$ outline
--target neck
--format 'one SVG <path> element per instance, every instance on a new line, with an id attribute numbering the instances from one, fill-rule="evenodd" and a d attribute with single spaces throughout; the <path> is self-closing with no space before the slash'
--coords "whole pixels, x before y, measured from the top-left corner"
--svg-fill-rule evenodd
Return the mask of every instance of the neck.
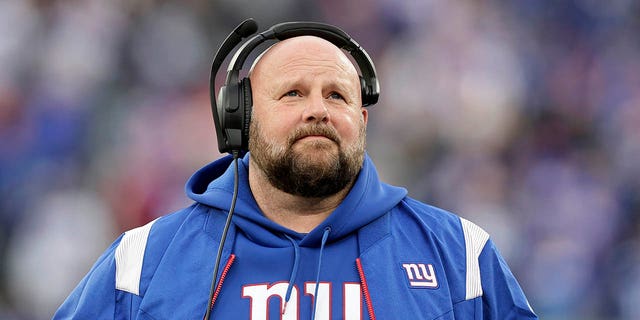
<path id="1" fill-rule="evenodd" d="M 254 162 L 250 161 L 249 166 L 249 184 L 255 200 L 265 216 L 269 219 L 283 226 L 300 233 L 308 233 L 321 223 L 333 212 L 346 196 L 351 187 L 352 183 L 337 193 L 333 195 L 321 198 L 311 198 L 293 195 L 282 191 L 273 186 L 268 180 L 263 171 L 256 166 Z"/>

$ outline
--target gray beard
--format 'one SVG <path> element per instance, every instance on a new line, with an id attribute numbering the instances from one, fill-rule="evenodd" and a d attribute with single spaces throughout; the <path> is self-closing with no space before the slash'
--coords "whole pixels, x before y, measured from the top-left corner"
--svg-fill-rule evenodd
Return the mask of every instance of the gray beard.
<path id="1" fill-rule="evenodd" d="M 259 135 L 261 131 L 259 121 L 254 120 L 251 124 L 249 146 L 251 153 L 251 159 L 264 174 L 272 185 L 282 191 L 294 195 L 309 198 L 320 198 L 336 194 L 352 184 L 360 170 L 364 159 L 364 146 L 365 132 L 363 124 L 360 133 L 360 141 L 344 151 L 334 129 L 324 125 L 316 125 L 297 130 L 287 140 L 286 148 L 275 146 L 264 139 Z M 338 144 L 338 154 L 330 157 L 323 164 L 308 160 L 307 155 L 294 151 L 292 146 L 300 138 L 307 135 L 324 135 Z M 322 143 L 311 147 L 323 148 Z"/>

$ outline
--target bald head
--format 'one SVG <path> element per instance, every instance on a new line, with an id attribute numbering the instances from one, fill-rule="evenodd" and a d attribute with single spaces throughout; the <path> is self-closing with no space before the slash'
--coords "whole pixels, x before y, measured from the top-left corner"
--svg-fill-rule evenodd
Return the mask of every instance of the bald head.
<path id="1" fill-rule="evenodd" d="M 300 36 L 277 42 L 256 59 L 251 69 L 250 76 L 253 90 L 260 90 L 264 81 L 272 81 L 274 77 L 284 77 L 292 79 L 293 75 L 309 77 L 317 76 L 323 73 L 333 72 L 341 74 L 344 86 L 356 86 L 358 90 L 354 90 L 357 96 L 351 97 L 355 102 L 361 100 L 360 93 L 360 85 L 358 73 L 355 67 L 344 52 L 330 42 L 321 38 L 313 36 Z"/>

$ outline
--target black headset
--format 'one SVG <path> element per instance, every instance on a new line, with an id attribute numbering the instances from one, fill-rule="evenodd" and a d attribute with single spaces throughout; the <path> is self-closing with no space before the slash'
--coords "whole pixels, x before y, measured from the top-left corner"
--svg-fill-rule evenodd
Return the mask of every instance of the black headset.
<path id="1" fill-rule="evenodd" d="M 279 41 L 294 37 L 306 35 L 320 37 L 349 52 L 356 62 L 362 74 L 360 78 L 362 102 L 363 106 L 374 105 L 378 100 L 380 90 L 375 68 L 371 59 L 364 49 L 347 34 L 337 27 L 323 23 L 311 22 L 288 22 L 277 24 L 247 40 L 235 53 L 228 66 L 226 79 L 224 85 L 220 88 L 217 100 L 215 94 L 215 77 L 222 63 L 234 47 L 240 43 L 243 39 L 255 33 L 259 27 L 253 19 L 247 19 L 235 28 L 227 37 L 217 51 L 212 63 L 210 79 L 210 91 L 211 105 L 217 137 L 219 152 L 224 153 L 243 152 L 248 150 L 249 130 L 252 106 L 252 97 L 250 81 L 248 77 L 238 80 L 240 71 L 251 52 L 259 45 L 268 40 L 274 40 Z"/>

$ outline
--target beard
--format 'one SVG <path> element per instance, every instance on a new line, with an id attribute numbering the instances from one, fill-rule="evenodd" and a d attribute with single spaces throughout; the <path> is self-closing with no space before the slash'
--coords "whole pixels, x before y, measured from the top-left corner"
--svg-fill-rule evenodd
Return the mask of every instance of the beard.
<path id="1" fill-rule="evenodd" d="M 262 136 L 260 122 L 253 119 L 250 125 L 249 149 L 251 153 L 251 160 L 255 161 L 258 168 L 263 171 L 269 182 L 278 189 L 289 194 L 310 198 L 316 198 L 334 195 L 348 186 L 354 181 L 362 166 L 364 159 L 364 152 L 366 135 L 364 121 L 361 121 L 358 138 L 352 145 L 343 147 L 335 129 L 327 125 L 316 124 L 299 128 L 290 134 L 283 146 L 269 141 Z M 310 135 L 328 137 L 331 141 L 310 141 L 301 146 L 300 150 L 294 150 L 294 144 L 300 139 Z M 309 152 L 304 151 L 309 148 L 314 149 Z M 324 152 L 320 157 L 317 152 Z M 333 151 L 337 144 L 337 152 Z"/>

